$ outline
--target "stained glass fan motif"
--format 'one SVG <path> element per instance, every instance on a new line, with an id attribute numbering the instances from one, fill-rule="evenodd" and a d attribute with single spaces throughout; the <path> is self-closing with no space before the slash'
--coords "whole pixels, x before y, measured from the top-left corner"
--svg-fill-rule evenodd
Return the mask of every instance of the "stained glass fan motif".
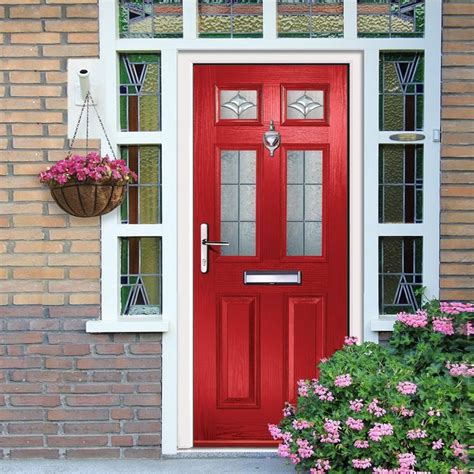
<path id="1" fill-rule="evenodd" d="M 120 56 L 120 122 L 122 131 L 156 131 L 161 129 L 161 89 L 160 54 L 124 54 Z"/>
<path id="2" fill-rule="evenodd" d="M 174 38 L 183 36 L 183 9 L 182 0 L 120 0 L 119 9 L 119 33 L 121 38 Z"/>
<path id="3" fill-rule="evenodd" d="M 423 130 L 424 81 L 424 55 L 420 52 L 380 52 L 380 130 L 401 131 Z"/>
<path id="4" fill-rule="evenodd" d="M 304 38 L 327 37 L 343 37 L 344 31 L 344 4 L 343 0 L 277 0 L 278 32 L 278 37 L 297 37 Z"/>
<path id="5" fill-rule="evenodd" d="M 358 37 L 410 37 L 412 38 L 424 36 L 425 15 L 425 0 L 358 0 L 357 17 Z"/>
<path id="6" fill-rule="evenodd" d="M 259 38 L 263 37 L 263 5 L 262 0 L 198 0 L 198 29 L 199 37 L 204 38 L 236 38 L 240 37 L 245 38 Z"/>
<path id="7" fill-rule="evenodd" d="M 422 286 L 422 257 L 423 237 L 379 237 L 379 296 L 380 314 L 395 314 L 402 311 L 413 312 L 421 306 L 421 297 L 417 292 Z"/>

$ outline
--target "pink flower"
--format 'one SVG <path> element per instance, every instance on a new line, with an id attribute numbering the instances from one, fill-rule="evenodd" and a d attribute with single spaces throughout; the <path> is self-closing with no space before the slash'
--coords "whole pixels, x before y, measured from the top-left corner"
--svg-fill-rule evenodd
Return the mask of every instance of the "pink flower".
<path id="1" fill-rule="evenodd" d="M 440 302 L 440 310 L 445 313 L 455 315 L 465 312 L 470 313 L 474 312 L 474 306 L 472 303 L 452 302 Z"/>
<path id="2" fill-rule="evenodd" d="M 287 402 L 286 401 L 285 406 L 282 411 L 284 417 L 289 417 L 294 415 L 295 411 L 295 407 L 289 403 Z"/>
<path id="3" fill-rule="evenodd" d="M 432 407 L 431 406 L 428 412 L 429 417 L 430 416 L 434 416 L 439 417 L 441 416 L 441 414 L 440 410 L 436 409 L 435 409 Z"/>
<path id="4" fill-rule="evenodd" d="M 283 458 L 290 457 L 291 453 L 290 448 L 287 444 L 279 444 L 278 449 L 278 455 Z"/>
<path id="5" fill-rule="evenodd" d="M 465 377 L 469 377 L 474 376 L 474 366 L 469 367 L 469 366 L 463 363 L 459 364 L 451 364 L 449 361 L 446 365 L 446 366 L 449 370 L 450 375 L 456 377 L 461 376 Z"/>
<path id="6" fill-rule="evenodd" d="M 341 422 L 325 418 L 324 428 L 327 434 L 321 435 L 320 439 L 322 443 L 338 444 L 340 441 L 339 431 Z"/>
<path id="7" fill-rule="evenodd" d="M 361 411 L 364 405 L 362 399 L 355 399 L 357 400 L 352 400 L 349 402 L 350 408 L 352 411 L 359 412 Z"/>
<path id="8" fill-rule="evenodd" d="M 406 407 L 402 405 L 403 406 L 399 407 L 394 406 L 391 410 L 395 413 L 399 413 L 401 416 L 406 417 L 410 417 L 414 416 L 414 410 L 410 410 L 406 408 Z"/>
<path id="9" fill-rule="evenodd" d="M 443 333 L 441 334 L 448 335 L 453 335 L 454 333 L 454 327 L 452 318 L 446 317 L 436 317 L 432 319 L 433 330 L 436 332 Z"/>
<path id="10" fill-rule="evenodd" d="M 337 387 L 347 387 L 351 385 L 352 383 L 352 379 L 350 375 L 349 374 L 345 374 L 343 375 L 337 376 L 334 382 L 334 385 Z"/>
<path id="11" fill-rule="evenodd" d="M 357 440 L 354 442 L 354 446 L 357 448 L 362 449 L 366 449 L 370 446 L 368 441 L 364 440 Z"/>
<path id="12" fill-rule="evenodd" d="M 425 430 L 421 430 L 420 428 L 416 428 L 418 429 L 410 430 L 407 433 L 407 438 L 410 439 L 419 439 L 426 438 L 427 436 L 427 434 Z"/>
<path id="13" fill-rule="evenodd" d="M 292 434 L 289 432 L 283 432 L 281 437 L 284 443 L 288 444 L 292 442 L 293 441 Z"/>
<path id="14" fill-rule="evenodd" d="M 474 335 L 474 325 L 470 322 L 472 321 L 468 321 L 466 324 L 461 327 L 461 333 L 469 337 L 470 336 Z"/>
<path id="15" fill-rule="evenodd" d="M 311 423 L 305 420 L 293 420 L 292 425 L 295 430 L 301 430 L 312 427 L 313 425 L 313 423 Z"/>
<path id="16" fill-rule="evenodd" d="M 378 403 L 379 403 L 378 399 L 373 399 L 371 403 L 368 405 L 367 410 L 369 413 L 373 414 L 377 417 L 380 417 L 386 414 L 386 410 L 379 406 Z"/>
<path id="17" fill-rule="evenodd" d="M 402 312 L 397 315 L 397 321 L 401 322 L 404 325 L 408 327 L 418 328 L 427 326 L 428 320 L 426 311 L 419 310 L 414 314 L 410 314 Z"/>
<path id="18" fill-rule="evenodd" d="M 282 433 L 280 429 L 277 425 L 273 424 L 268 424 L 268 429 L 270 433 L 270 434 L 274 440 L 283 438 L 282 437 Z"/>
<path id="19" fill-rule="evenodd" d="M 416 463 L 416 458 L 414 454 L 409 452 L 409 453 L 398 454 L 398 459 L 399 465 L 401 469 L 409 469 L 413 467 Z"/>
<path id="20" fill-rule="evenodd" d="M 297 381 L 298 391 L 298 395 L 303 397 L 307 397 L 308 395 L 308 386 L 305 380 L 302 379 Z"/>
<path id="21" fill-rule="evenodd" d="M 353 459 L 352 462 L 352 466 L 357 469 L 367 469 L 372 466 L 371 462 L 371 458 L 365 458 L 363 459 Z"/>
<path id="22" fill-rule="evenodd" d="M 297 442 L 298 448 L 298 453 L 300 457 L 304 459 L 307 458 L 311 457 L 314 453 L 313 447 L 311 446 L 307 440 L 297 439 L 296 444 Z"/>
<path id="23" fill-rule="evenodd" d="M 295 454 L 290 454 L 290 456 L 289 456 L 292 463 L 296 465 L 297 464 L 301 462 L 300 458 Z"/>
<path id="24" fill-rule="evenodd" d="M 318 398 L 322 401 L 333 401 L 334 397 L 331 391 L 322 385 L 321 386 L 317 380 L 313 380 L 313 390 L 314 394 L 318 395 Z"/>
<path id="25" fill-rule="evenodd" d="M 362 420 L 358 419 L 355 419 L 351 417 L 347 417 L 349 418 L 346 421 L 346 425 L 350 428 L 354 430 L 359 431 L 363 429 L 364 428 L 364 424 Z"/>
<path id="26" fill-rule="evenodd" d="M 389 423 L 382 424 L 380 423 L 375 423 L 375 424 L 369 431 L 369 438 L 373 441 L 381 441 L 383 436 L 389 436 L 393 434 L 393 426 Z"/>
<path id="27" fill-rule="evenodd" d="M 435 450 L 441 450 L 444 445 L 442 439 L 438 439 L 438 440 L 433 442 L 432 445 L 432 449 Z"/>
<path id="28" fill-rule="evenodd" d="M 463 462 L 467 462 L 468 459 L 467 452 L 464 446 L 457 440 L 455 440 L 450 447 L 453 451 L 454 456 L 459 457 Z"/>
<path id="29" fill-rule="evenodd" d="M 403 382 L 399 382 L 397 385 L 397 389 L 399 393 L 403 394 L 408 395 L 416 393 L 417 389 L 417 385 L 411 382 L 405 381 Z"/>
<path id="30" fill-rule="evenodd" d="M 344 340 L 344 345 L 351 346 L 356 345 L 358 341 L 358 338 L 354 336 L 346 336 Z"/>
<path id="31" fill-rule="evenodd" d="M 315 468 L 311 468 L 310 471 L 311 474 L 324 474 L 325 471 L 329 471 L 331 468 L 330 464 L 328 460 L 318 459 L 317 459 L 315 463 Z"/>

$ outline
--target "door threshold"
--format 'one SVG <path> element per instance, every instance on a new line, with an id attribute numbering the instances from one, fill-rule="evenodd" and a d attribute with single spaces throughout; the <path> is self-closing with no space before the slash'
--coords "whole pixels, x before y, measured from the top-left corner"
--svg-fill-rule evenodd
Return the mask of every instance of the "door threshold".
<path id="1" fill-rule="evenodd" d="M 213 458 L 217 457 L 222 458 L 232 458 L 236 457 L 255 458 L 277 457 L 277 448 L 259 448 L 237 447 L 223 448 L 219 447 L 213 448 L 196 448 L 192 448 L 182 449 L 178 449 L 177 454 L 173 455 L 164 455 L 163 458 Z"/>

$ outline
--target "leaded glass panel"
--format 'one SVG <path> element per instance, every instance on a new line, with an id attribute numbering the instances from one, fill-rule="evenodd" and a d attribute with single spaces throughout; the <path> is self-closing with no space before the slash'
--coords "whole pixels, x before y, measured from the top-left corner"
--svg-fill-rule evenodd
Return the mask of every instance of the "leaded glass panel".
<path id="1" fill-rule="evenodd" d="M 402 130 L 406 131 L 423 130 L 424 78 L 424 55 L 420 52 L 381 52 L 379 68 L 380 76 L 380 130 L 398 131 Z"/>
<path id="2" fill-rule="evenodd" d="M 277 0 L 278 32 L 278 37 L 301 37 L 305 38 L 324 37 L 343 37 L 344 31 L 344 11 L 343 0 Z"/>
<path id="3" fill-rule="evenodd" d="M 226 256 L 254 256 L 256 252 L 256 152 L 252 150 L 241 151 L 237 150 L 222 150 L 221 156 L 221 240 L 229 242 L 229 246 L 221 248 L 221 255 Z"/>
<path id="4" fill-rule="evenodd" d="M 324 91 L 316 90 L 287 90 L 287 119 L 300 119 L 307 120 L 324 118 Z"/>
<path id="5" fill-rule="evenodd" d="M 182 0 L 119 0 L 119 33 L 121 38 L 174 38 L 183 36 L 183 7 Z"/>
<path id="6" fill-rule="evenodd" d="M 240 120 L 249 119 L 256 119 L 258 112 L 258 105 L 257 96 L 258 92 L 255 90 L 221 90 L 219 95 L 220 97 L 220 119 L 236 119 Z"/>
<path id="7" fill-rule="evenodd" d="M 425 15 L 425 0 L 358 0 L 357 17 L 358 37 L 423 37 L 424 33 Z"/>
<path id="8" fill-rule="evenodd" d="M 161 146 L 148 146 L 127 146 L 121 147 L 121 157 L 127 164 L 138 176 L 138 182 L 128 185 L 128 191 L 121 206 L 121 224 L 160 224 L 162 220 L 161 189 L 162 191 L 161 166 Z"/>
<path id="9" fill-rule="evenodd" d="M 422 286 L 422 251 L 423 237 L 400 237 L 379 237 L 379 306 L 380 314 L 395 314 L 401 311 L 414 312 L 420 307 L 421 297 L 417 292 Z"/>
<path id="10" fill-rule="evenodd" d="M 423 219 L 423 145 L 380 145 L 379 150 L 379 223 L 421 223 Z"/>
<path id="11" fill-rule="evenodd" d="M 198 0 L 198 29 L 199 37 L 212 38 L 221 38 L 254 37 L 259 38 L 263 37 L 263 7 L 262 0 Z"/>
<path id="12" fill-rule="evenodd" d="M 150 314 L 154 315 L 162 313 L 162 246 L 161 237 L 125 237 L 120 239 L 120 252 L 121 262 L 120 281 L 121 315 L 139 315 Z"/>
<path id="13" fill-rule="evenodd" d="M 119 88 L 120 98 L 120 122 L 122 131 L 156 131 L 161 129 L 161 85 L 160 54 L 140 54 L 124 54 L 120 55 L 120 84 Z"/>
<path id="14" fill-rule="evenodd" d="M 287 256 L 322 256 L 322 194 L 323 190 L 322 151 L 310 151 L 296 150 L 287 152 Z"/>

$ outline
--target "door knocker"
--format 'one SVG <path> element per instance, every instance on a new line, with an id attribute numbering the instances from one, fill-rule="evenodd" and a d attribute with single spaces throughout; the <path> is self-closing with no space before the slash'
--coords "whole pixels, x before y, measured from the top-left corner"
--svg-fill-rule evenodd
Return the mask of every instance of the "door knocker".
<path id="1" fill-rule="evenodd" d="M 271 119 L 269 131 L 265 132 L 263 137 L 263 141 L 264 145 L 270 153 L 270 156 L 273 157 L 276 149 L 280 146 L 281 140 L 281 136 L 279 132 L 275 131 L 274 123 Z"/>

